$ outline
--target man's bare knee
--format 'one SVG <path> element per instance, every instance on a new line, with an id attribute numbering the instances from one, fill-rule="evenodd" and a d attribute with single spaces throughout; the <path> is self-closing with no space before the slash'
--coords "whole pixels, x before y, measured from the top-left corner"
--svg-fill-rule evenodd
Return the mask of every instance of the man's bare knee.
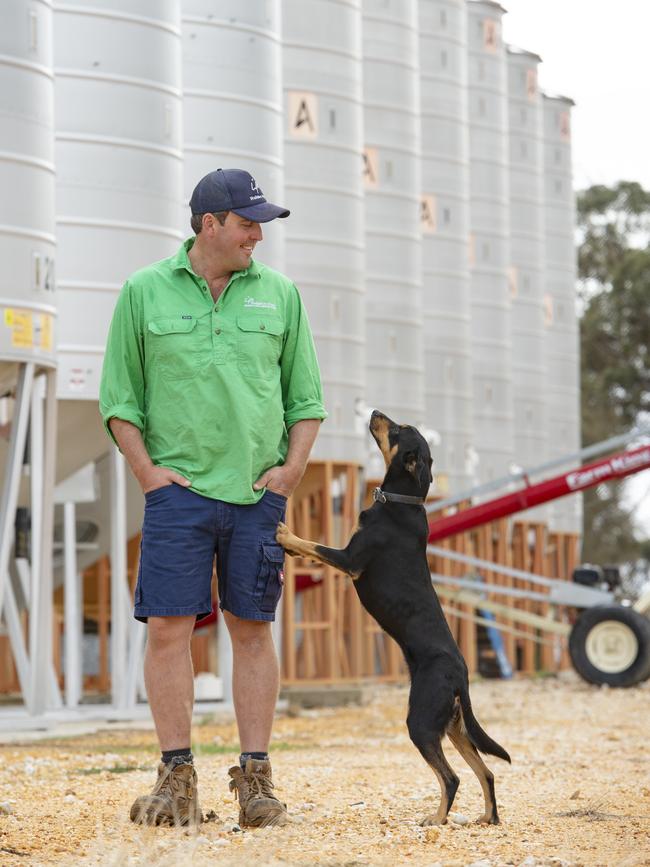
<path id="1" fill-rule="evenodd" d="M 240 648 L 252 653 L 266 649 L 272 641 L 271 623 L 264 621 L 253 621 L 239 618 L 225 611 L 224 616 L 234 648 Z"/>
<path id="2" fill-rule="evenodd" d="M 193 631 L 195 619 L 194 615 L 180 617 L 149 617 L 147 640 L 149 647 L 157 651 L 167 649 L 189 646 Z"/>

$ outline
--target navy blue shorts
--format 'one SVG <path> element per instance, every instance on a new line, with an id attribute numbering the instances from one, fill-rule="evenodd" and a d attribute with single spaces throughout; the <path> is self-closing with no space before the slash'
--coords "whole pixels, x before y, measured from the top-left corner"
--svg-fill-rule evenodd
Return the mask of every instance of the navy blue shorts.
<path id="1" fill-rule="evenodd" d="M 145 623 L 149 616 L 167 616 L 196 615 L 199 620 L 212 611 L 211 584 L 215 555 L 217 560 L 219 607 L 242 619 L 273 622 L 282 590 L 284 551 L 275 539 L 276 527 L 285 516 L 286 498 L 268 489 L 258 503 L 249 505 L 237 505 L 205 497 L 179 485 L 171 484 L 146 493 L 139 572 L 135 593 L 134 618 Z"/>

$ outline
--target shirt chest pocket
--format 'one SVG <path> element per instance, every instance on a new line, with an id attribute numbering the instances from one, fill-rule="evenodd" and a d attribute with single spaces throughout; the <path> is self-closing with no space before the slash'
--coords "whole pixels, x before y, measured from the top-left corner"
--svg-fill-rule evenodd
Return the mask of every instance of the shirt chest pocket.
<path id="1" fill-rule="evenodd" d="M 237 363 L 240 370 L 245 376 L 256 379 L 269 380 L 273 379 L 279 375 L 279 363 L 282 347 L 284 328 L 282 320 L 276 317 L 244 315 L 237 318 Z"/>
<path id="2" fill-rule="evenodd" d="M 172 380 L 188 379 L 194 377 L 199 370 L 201 357 L 200 348 L 200 337 L 196 318 L 186 319 L 178 317 L 160 317 L 148 322 L 147 345 L 155 371 L 161 374 L 164 378 Z"/>

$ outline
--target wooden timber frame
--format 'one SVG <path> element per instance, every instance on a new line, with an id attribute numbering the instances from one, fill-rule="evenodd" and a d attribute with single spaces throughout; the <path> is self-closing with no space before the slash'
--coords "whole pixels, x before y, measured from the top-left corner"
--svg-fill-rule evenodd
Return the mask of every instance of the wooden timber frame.
<path id="1" fill-rule="evenodd" d="M 402 682 L 408 678 L 400 650 L 361 607 L 350 577 L 324 565 L 289 557 L 285 559 L 282 622 L 281 672 L 283 684 L 332 684 L 344 682 Z M 355 464 L 327 461 L 312 461 L 287 507 L 287 524 L 301 537 L 338 547 L 345 546 L 356 525 L 360 504 L 369 505 L 372 490 L 381 480 L 363 482 L 360 468 Z M 550 577 L 568 580 L 579 561 L 579 535 L 551 532 L 544 523 L 502 519 L 437 543 L 439 547 Z M 84 572 L 84 617 L 95 625 L 98 648 L 98 672 L 84 677 L 84 691 L 104 695 L 110 691 L 109 659 L 111 560 L 104 556 Z M 497 614 L 497 623 L 503 626 L 503 647 L 515 672 L 553 671 L 570 666 L 564 640 L 527 623 L 501 619 Z M 477 612 L 470 605 L 444 603 L 448 621 L 471 673 L 478 671 Z M 216 635 L 220 622 L 197 632 L 192 639 L 192 656 L 196 672 L 214 670 Z M 19 685 L 7 638 L 0 635 L 0 694 L 19 694 Z M 60 650 L 63 625 L 61 587 L 54 596 L 54 662 L 60 684 L 64 684 Z M 545 602 L 499 596 L 493 599 L 516 610 L 545 617 L 552 617 L 551 606 Z M 441 557 L 430 557 L 431 570 L 449 576 L 467 575 L 468 567 Z M 128 541 L 128 581 L 133 592 L 138 572 L 139 535 Z M 530 589 L 530 582 L 482 570 L 483 580 L 506 587 Z M 305 575 L 315 580 L 315 585 L 301 591 Z M 553 616 L 566 620 L 568 611 L 555 608 Z M 27 630 L 27 614 L 22 614 L 23 628 Z"/>

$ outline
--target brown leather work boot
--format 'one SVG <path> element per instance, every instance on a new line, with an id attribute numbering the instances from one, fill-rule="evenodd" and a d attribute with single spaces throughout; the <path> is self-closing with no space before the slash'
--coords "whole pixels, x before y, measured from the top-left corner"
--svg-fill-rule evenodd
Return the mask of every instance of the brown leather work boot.
<path id="1" fill-rule="evenodd" d="M 274 794 L 270 761 L 265 760 L 247 759 L 245 772 L 238 766 L 230 767 L 229 774 L 231 778 L 229 786 L 239 800 L 240 809 L 239 814 L 239 826 L 244 827 L 256 827 L 279 826 L 285 825 L 288 820 L 286 804 L 280 802 Z"/>
<path id="2" fill-rule="evenodd" d="M 161 762 L 158 767 L 158 779 L 151 793 L 137 798 L 130 809 L 130 818 L 135 824 L 154 825 L 179 825 L 198 824 L 202 822 L 202 815 L 198 799 L 197 775 L 192 763 L 172 761 L 167 764 Z"/>

